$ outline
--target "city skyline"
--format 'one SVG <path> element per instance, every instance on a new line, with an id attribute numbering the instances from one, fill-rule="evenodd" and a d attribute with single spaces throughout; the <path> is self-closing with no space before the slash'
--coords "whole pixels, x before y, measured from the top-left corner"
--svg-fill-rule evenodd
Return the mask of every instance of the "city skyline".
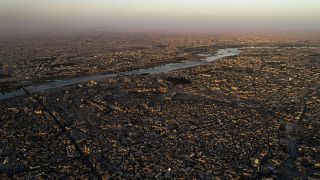
<path id="1" fill-rule="evenodd" d="M 194 1 L 189 0 L 185 1 L 179 0 L 137 0 L 133 1 L 125 0 L 108 0 L 104 1 L 100 0 L 89 1 L 83 0 L 50 1 L 46 0 L 31 0 L 27 1 L 13 0 L 0 0 L 0 19 L 2 26 L 13 27 L 26 27 L 39 28 L 44 27 L 93 28 L 102 27 L 128 29 L 153 30 L 197 31 L 245 30 L 313 30 L 317 31 L 320 30 L 320 14 L 317 12 L 320 8 L 320 2 L 315 0 L 280 0 L 276 1 L 248 0 L 237 1 L 233 0 L 217 1 L 202 0 Z"/>

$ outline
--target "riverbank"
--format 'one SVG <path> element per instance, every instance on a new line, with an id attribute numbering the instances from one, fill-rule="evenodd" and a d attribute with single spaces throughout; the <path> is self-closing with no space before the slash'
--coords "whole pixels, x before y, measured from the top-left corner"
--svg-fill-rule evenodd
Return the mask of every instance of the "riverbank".
<path id="1" fill-rule="evenodd" d="M 89 81 L 96 81 L 101 79 L 114 77 L 126 75 L 125 76 L 148 74 L 166 73 L 174 70 L 186 68 L 206 64 L 221 58 L 238 55 L 241 52 L 235 48 L 230 48 L 228 49 L 224 49 L 218 50 L 218 52 L 210 56 L 208 56 L 203 59 L 197 59 L 180 62 L 174 63 L 170 63 L 158 66 L 148 68 L 148 67 L 140 69 L 116 73 L 98 74 L 99 75 L 86 76 L 78 78 L 61 80 L 57 80 L 50 83 L 41 84 L 37 85 L 37 84 L 31 86 L 23 87 L 30 92 L 34 93 L 50 89 L 59 88 L 66 86 L 72 85 Z M 21 88 L 0 94 L 0 100 L 2 100 L 18 96 L 25 95 L 25 91 Z"/>

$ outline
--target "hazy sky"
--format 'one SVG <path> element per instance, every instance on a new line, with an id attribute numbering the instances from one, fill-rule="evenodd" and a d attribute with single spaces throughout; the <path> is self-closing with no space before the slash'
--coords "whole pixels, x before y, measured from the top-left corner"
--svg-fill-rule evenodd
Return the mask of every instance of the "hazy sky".
<path id="1" fill-rule="evenodd" d="M 37 27 L 61 27 L 84 28 L 106 27 L 115 28 L 147 29 L 158 30 L 185 30 L 196 31 L 201 30 L 205 31 L 224 30 L 320 30 L 320 0 L 0 0 L 0 25 L 4 26 Z"/>

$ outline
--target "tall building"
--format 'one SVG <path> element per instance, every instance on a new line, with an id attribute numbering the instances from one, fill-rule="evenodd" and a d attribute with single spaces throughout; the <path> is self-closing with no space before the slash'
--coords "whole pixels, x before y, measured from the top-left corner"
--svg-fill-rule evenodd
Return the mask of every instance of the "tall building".
<path id="1" fill-rule="evenodd" d="M 8 74 L 10 77 L 14 77 L 15 76 L 15 72 L 14 68 L 12 64 L 10 64 L 8 68 Z"/>
<path id="2" fill-rule="evenodd" d="M 4 67 L 3 63 L 0 63 L 0 74 L 3 74 L 4 72 Z"/>

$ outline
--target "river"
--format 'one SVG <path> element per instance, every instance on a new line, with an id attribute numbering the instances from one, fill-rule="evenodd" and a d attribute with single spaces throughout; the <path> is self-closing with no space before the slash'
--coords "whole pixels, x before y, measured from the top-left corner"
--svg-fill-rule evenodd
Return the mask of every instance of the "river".
<path id="1" fill-rule="evenodd" d="M 145 68 L 129 71 L 111 74 L 105 74 L 93 75 L 85 77 L 76 78 L 72 79 L 58 80 L 48 83 L 28 86 L 24 88 L 32 93 L 40 92 L 43 91 L 56 88 L 60 88 L 66 86 L 72 85 L 85 82 L 92 80 L 98 81 L 103 79 L 126 75 L 129 76 L 136 75 L 149 74 L 166 73 L 175 70 L 187 68 L 207 64 L 219 59 L 227 57 L 239 55 L 241 51 L 237 48 L 229 48 L 225 49 L 220 49 L 216 54 L 207 56 L 201 55 L 205 58 L 201 60 L 192 60 L 184 61 L 177 63 L 170 63 L 163 65 L 157 66 L 150 68 Z M 4 93 L 0 94 L 0 100 L 3 100 L 9 98 L 25 95 L 25 91 L 21 88 L 21 89 L 14 90 Z"/>

